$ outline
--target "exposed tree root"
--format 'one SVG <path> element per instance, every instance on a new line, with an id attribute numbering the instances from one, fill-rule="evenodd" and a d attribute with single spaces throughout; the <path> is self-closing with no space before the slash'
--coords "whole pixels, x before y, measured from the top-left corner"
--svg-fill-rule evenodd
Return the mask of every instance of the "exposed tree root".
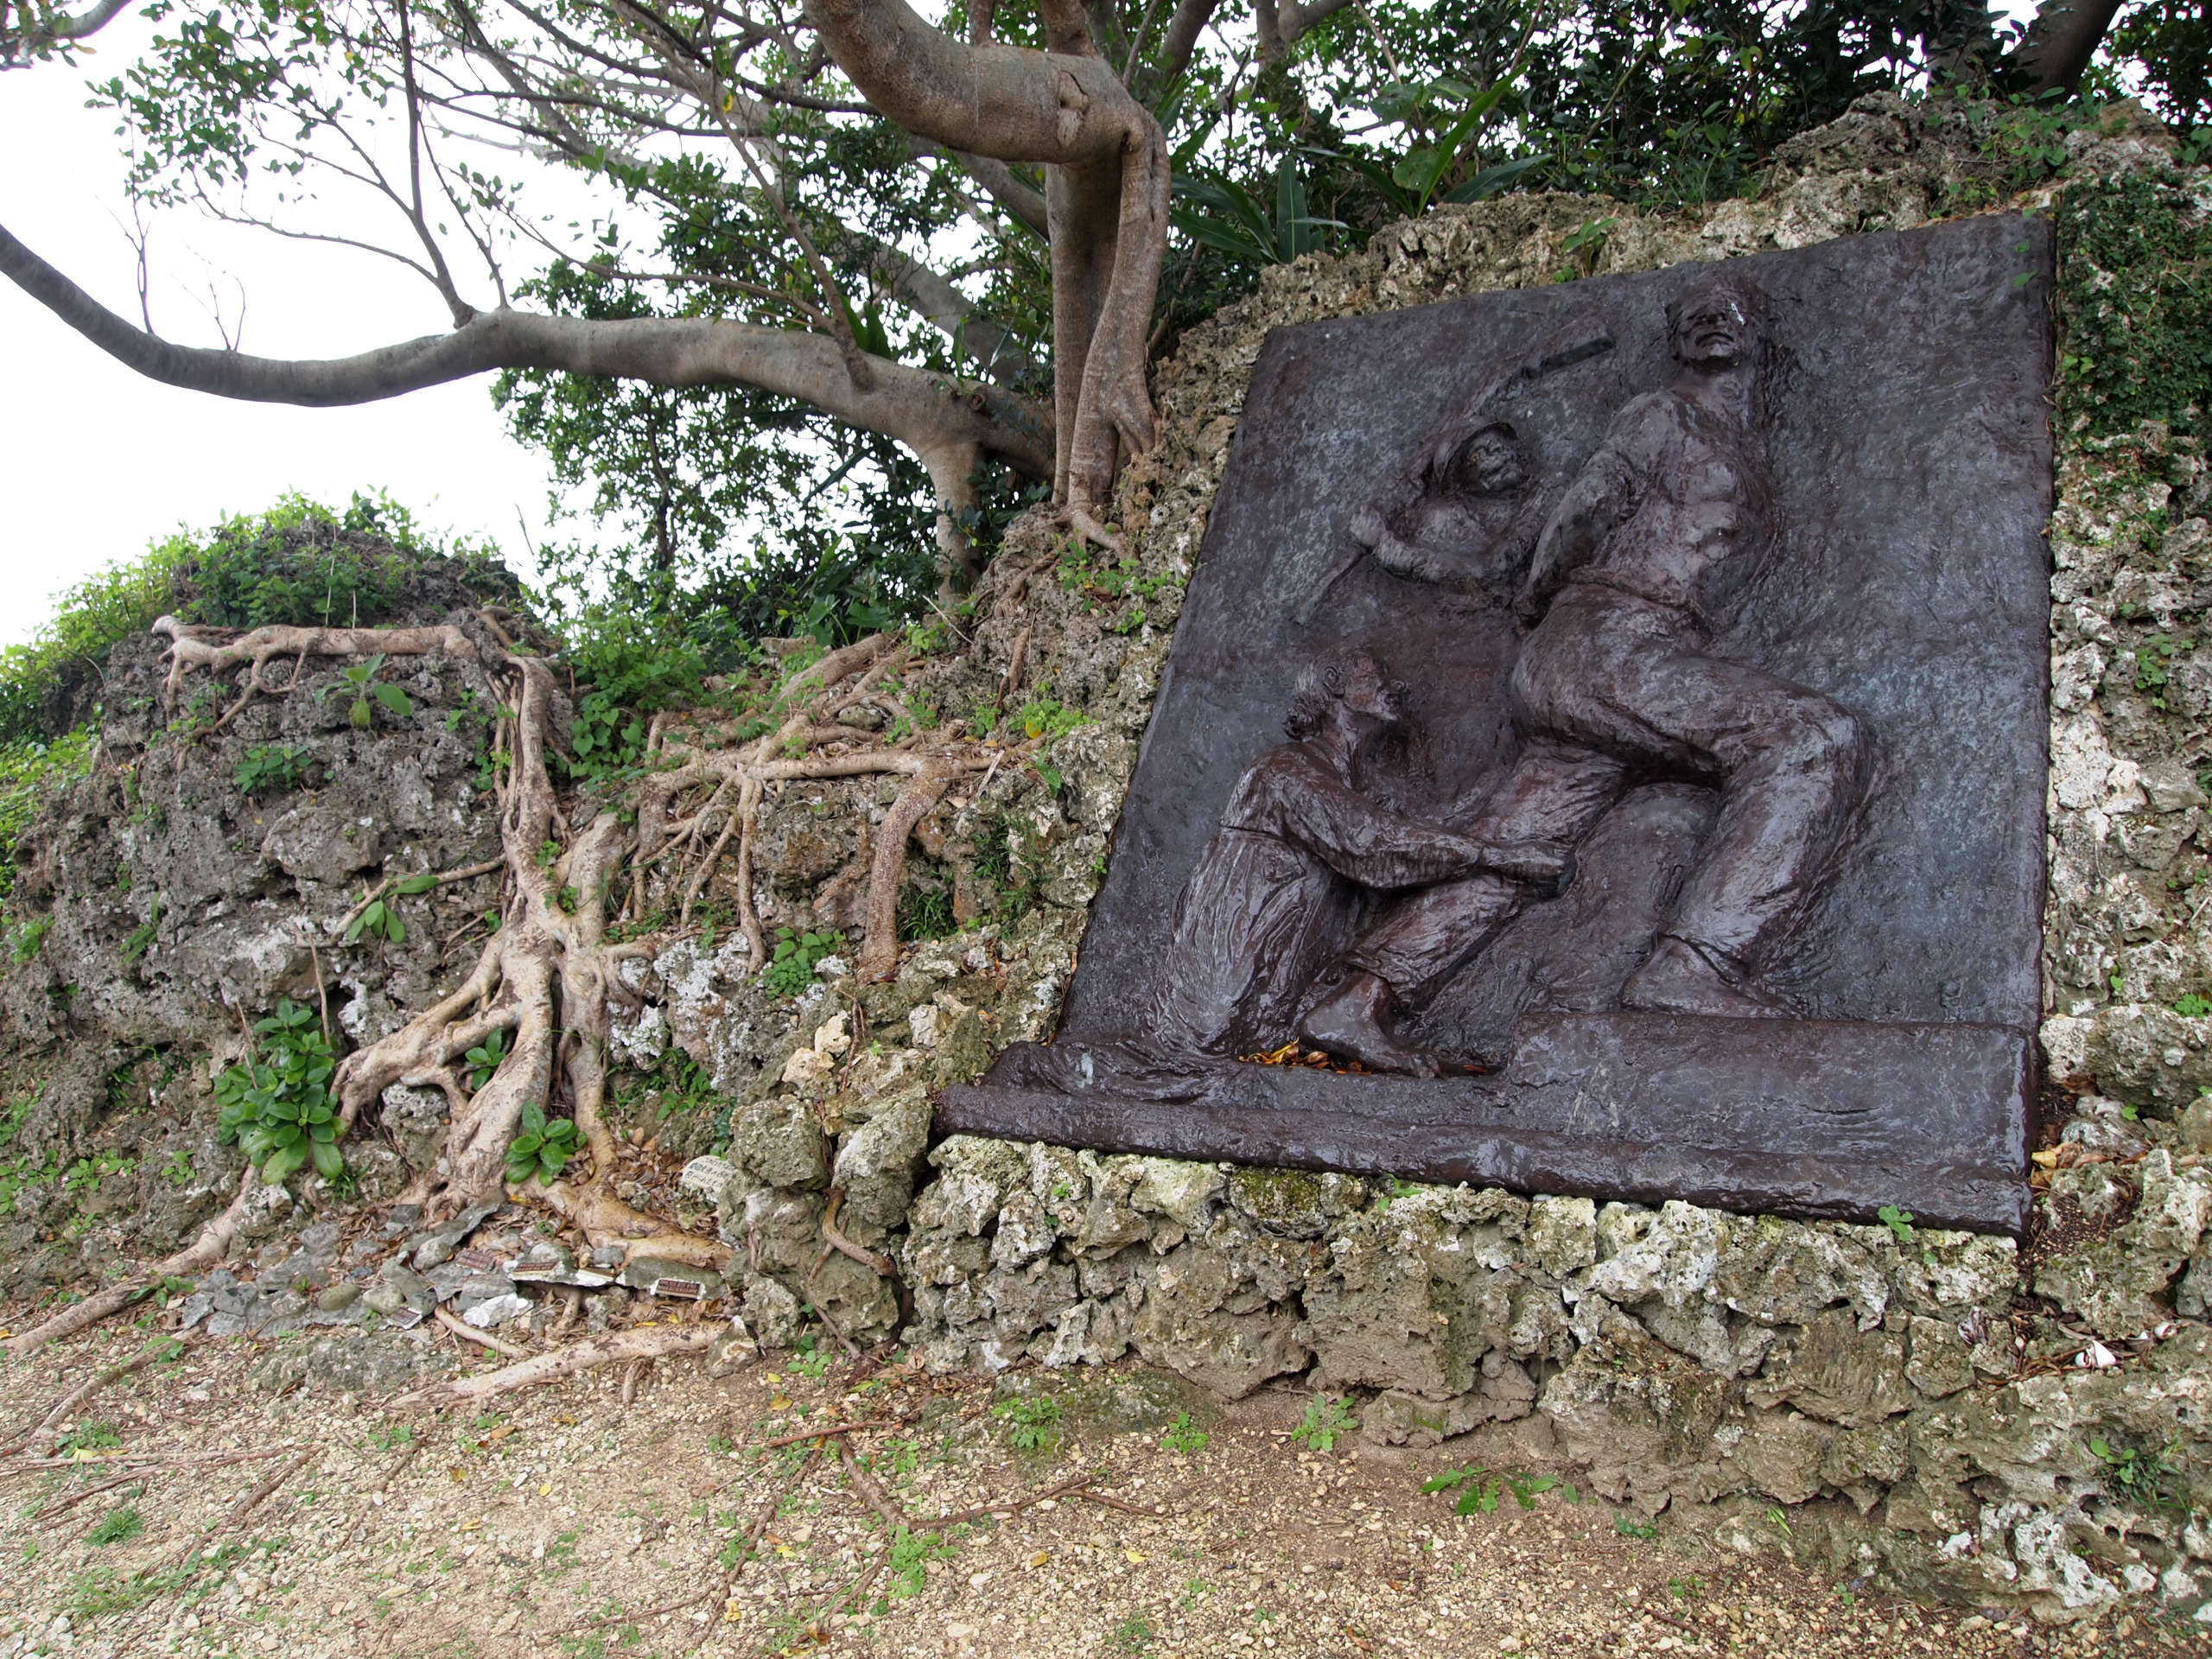
<path id="1" fill-rule="evenodd" d="M 97 1372 L 65 1395 L 37 1422 L 10 1442 L 0 1447 L 0 1459 L 24 1453 L 33 1457 L 51 1456 L 60 1439 L 62 1427 L 75 1407 L 92 1394 L 182 1350 L 173 1342 L 165 1340 L 152 1345 L 130 1359 Z"/>
<path id="2" fill-rule="evenodd" d="M 45 1345 L 86 1328 L 127 1306 L 168 1277 L 195 1275 L 213 1268 L 226 1257 L 260 1179 L 250 1166 L 243 1173 L 238 1192 L 226 1210 L 205 1225 L 191 1244 L 156 1264 L 151 1269 L 122 1281 L 68 1306 L 41 1324 L 1 1344 L 10 1359 L 24 1360 Z"/>
<path id="3" fill-rule="evenodd" d="M 437 1306 L 433 1311 L 435 1318 L 440 1325 L 458 1338 L 514 1359 L 529 1357 L 528 1351 L 517 1344 L 472 1326 L 444 1307 Z"/>
<path id="4" fill-rule="evenodd" d="M 435 1383 L 403 1393 L 390 1402 L 393 1410 L 429 1412 L 484 1400 L 519 1389 L 549 1383 L 604 1364 L 705 1352 L 724 1334 L 719 1324 L 679 1327 L 652 1326 L 627 1331 L 534 1357 L 498 1370 Z"/>
<path id="5" fill-rule="evenodd" d="M 711 748 L 699 720 L 655 719 L 650 738 L 655 767 L 638 792 L 634 827 L 612 808 L 572 826 L 552 781 L 556 681 L 547 659 L 480 644 L 458 626 L 385 629 L 269 627 L 237 636 L 162 619 L 154 630 L 171 642 L 167 689 L 175 694 L 191 671 L 242 671 L 221 725 L 258 695 L 286 695 L 308 656 L 440 655 L 475 664 L 504 710 L 495 734 L 511 760 L 497 786 L 500 856 L 439 874 L 440 882 L 504 874 L 505 893 L 498 926 L 454 989 L 392 1032 L 346 1055 L 330 1080 L 341 1138 L 397 1084 L 441 1090 L 453 1107 L 441 1159 L 402 1196 L 435 1220 L 505 1196 L 543 1205 L 594 1246 L 722 1270 L 729 1248 L 666 1225 L 613 1195 L 620 1148 L 605 1119 L 610 1004 L 630 996 L 618 976 L 621 963 L 648 947 L 607 939 L 613 896 L 626 874 L 629 917 L 642 921 L 649 879 L 679 894 L 683 918 L 732 843 L 736 842 L 739 922 L 753 963 L 766 967 L 766 946 L 753 897 L 760 807 L 767 792 L 791 782 L 887 775 L 908 779 L 871 842 L 859 972 L 885 977 L 897 967 L 897 901 L 910 841 L 958 781 L 978 771 L 988 779 L 1005 753 L 964 739 L 957 722 L 924 747 L 922 729 L 896 680 L 912 653 L 900 635 L 879 634 L 791 668 L 768 705 L 775 728 L 741 747 Z M 164 1276 L 201 1274 L 227 1255 L 258 1177 L 249 1169 L 232 1205 L 186 1249 L 7 1342 L 7 1352 L 21 1358 L 125 1306 Z M 565 1179 L 507 1188 L 506 1153 L 526 1108 L 572 1116 L 588 1157 Z M 524 1362 L 543 1369 L 511 1383 L 472 1379 L 468 1398 L 634 1354 L 614 1340 Z M 466 1056 L 496 1033 L 505 1033 L 504 1055 L 487 1077 L 474 1074 Z M 711 1334 L 654 1332 L 650 1353 L 698 1351 Z M 896 1279 L 890 1262 L 837 1234 L 831 1213 L 830 1245 Z M 397 879 L 381 882 L 336 927 L 341 933 Z M 887 741 L 849 719 L 870 709 L 893 735 Z M 466 1338 L 498 1349 L 504 1344 L 464 1326 Z M 268 674 L 277 658 L 292 659 L 289 675 Z"/>

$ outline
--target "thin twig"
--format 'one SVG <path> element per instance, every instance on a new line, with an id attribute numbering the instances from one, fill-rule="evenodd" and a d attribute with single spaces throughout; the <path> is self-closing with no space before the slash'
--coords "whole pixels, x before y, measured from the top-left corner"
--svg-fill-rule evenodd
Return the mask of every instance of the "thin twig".
<path id="1" fill-rule="evenodd" d="M 904 1426 L 894 1420 L 873 1420 L 865 1421 L 810 1428 L 757 1443 L 754 1449 L 765 1451 L 807 1441 L 817 1440 L 881 1428 L 899 1427 Z"/>
<path id="2" fill-rule="evenodd" d="M 320 1456 L 320 1447 L 309 1447 L 302 1451 L 289 1463 L 261 1481 L 213 1528 L 189 1543 L 171 1565 L 181 1566 L 194 1554 L 201 1553 L 209 1542 L 236 1528 L 255 1509 L 294 1475 Z"/>
<path id="3" fill-rule="evenodd" d="M 0 1458 L 10 1458 L 30 1448 L 34 1456 L 49 1456 L 59 1436 L 59 1428 L 73 1408 L 88 1395 L 158 1360 L 171 1357 L 181 1350 L 167 1342 L 149 1348 L 130 1359 L 97 1373 L 63 1396 L 38 1422 L 0 1449 Z"/>

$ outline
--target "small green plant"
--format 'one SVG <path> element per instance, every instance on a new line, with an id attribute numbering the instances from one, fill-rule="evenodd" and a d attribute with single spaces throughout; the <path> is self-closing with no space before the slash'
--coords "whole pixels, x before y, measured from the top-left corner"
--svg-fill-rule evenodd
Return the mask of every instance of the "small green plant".
<path id="1" fill-rule="evenodd" d="M 1613 1524 L 1616 1534 L 1623 1537 L 1643 1541 L 1649 1541 L 1657 1538 L 1659 1529 L 1655 1523 L 1638 1521 L 1623 1513 L 1617 1512 L 1613 1517 Z"/>
<path id="2" fill-rule="evenodd" d="M 1901 1249 L 1917 1249 L 1924 1263 L 1933 1265 L 1936 1258 L 1933 1249 L 1924 1243 L 1917 1240 L 1913 1212 L 1893 1205 L 1885 1205 L 1877 1210 L 1877 1218 L 1891 1230 Z"/>
<path id="3" fill-rule="evenodd" d="M 85 1537 L 87 1543 L 98 1547 L 128 1541 L 140 1535 L 144 1530 L 144 1521 L 136 1507 L 122 1506 L 111 1511 L 88 1530 Z"/>
<path id="4" fill-rule="evenodd" d="M 81 1452 L 94 1452 L 121 1448 L 123 1442 L 120 1435 L 111 1425 L 103 1422 L 89 1422 L 81 1425 L 57 1442 L 57 1455 L 71 1459 Z"/>
<path id="5" fill-rule="evenodd" d="M 38 955 L 52 925 L 51 918 L 36 918 L 26 921 L 9 931 L 8 949 L 12 960 L 19 963 L 29 962 Z"/>
<path id="6" fill-rule="evenodd" d="M 1148 1650 L 1154 1639 L 1154 1631 L 1148 1621 L 1141 1615 L 1132 1615 L 1117 1624 L 1106 1638 L 1106 1646 L 1117 1651 L 1140 1655 Z"/>
<path id="7" fill-rule="evenodd" d="M 1090 717 L 1079 709 L 1065 705 L 1049 695 L 1049 688 L 1040 688 L 1040 696 L 1024 704 L 1015 717 L 1015 723 L 1027 738 L 1046 740 L 1048 744 L 1090 722 Z"/>
<path id="8" fill-rule="evenodd" d="M 77 1160 L 63 1174 L 63 1191 L 72 1198 L 97 1192 L 108 1176 L 130 1173 L 137 1167 L 137 1160 L 119 1152 L 104 1149 L 90 1157 Z"/>
<path id="9" fill-rule="evenodd" d="M 1580 1503 L 1580 1493 L 1573 1484 L 1550 1474 L 1524 1477 L 1493 1472 L 1477 1467 L 1448 1469 L 1423 1482 L 1420 1491 L 1425 1493 L 1458 1491 L 1452 1511 L 1459 1516 L 1495 1513 L 1502 1496 L 1510 1494 L 1522 1510 L 1533 1510 L 1540 1495 L 1555 1490 L 1560 1491 L 1569 1503 Z"/>
<path id="10" fill-rule="evenodd" d="M 558 1177 L 577 1149 L 577 1130 L 574 1121 L 566 1118 L 549 1121 L 537 1102 L 524 1104 L 517 1134 L 507 1148 L 505 1175 L 510 1185 L 524 1185 L 538 1177 L 550 1181 Z"/>
<path id="11" fill-rule="evenodd" d="M 134 963 L 142 957 L 157 938 L 164 908 L 162 895 L 157 892 L 151 899 L 147 919 L 127 935 L 121 947 L 122 960 L 126 963 Z"/>
<path id="12" fill-rule="evenodd" d="M 193 1156 L 188 1149 L 180 1149 L 173 1153 L 162 1172 L 163 1177 L 172 1186 L 183 1187 L 191 1185 L 196 1175 Z"/>
<path id="13" fill-rule="evenodd" d="M 1194 1426 L 1187 1411 L 1179 1412 L 1163 1434 L 1160 1443 L 1162 1449 L 1185 1455 L 1194 1455 L 1202 1451 L 1209 1442 L 1210 1434 Z"/>
<path id="14" fill-rule="evenodd" d="M 380 1426 L 370 1431 L 366 1442 L 372 1449 L 387 1451 L 413 1445 L 415 1439 L 414 1427 L 410 1423 L 395 1421 Z"/>
<path id="15" fill-rule="evenodd" d="M 1299 1425 L 1291 1431 L 1291 1439 L 1322 1453 L 1332 1452 L 1338 1440 L 1357 1428 L 1358 1418 L 1351 1409 L 1350 1397 L 1317 1395 L 1309 1404 Z"/>
<path id="16" fill-rule="evenodd" d="M 392 944 L 404 943 L 409 931 L 394 903 L 395 898 L 418 896 L 434 890 L 440 884 L 436 874 L 424 872 L 402 878 L 392 883 L 388 891 L 376 893 L 360 909 L 347 927 L 344 938 L 346 944 L 353 944 L 364 936 Z"/>
<path id="17" fill-rule="evenodd" d="M 255 1057 L 228 1068 L 217 1078 L 218 1136 L 224 1144 L 237 1143 L 269 1183 L 279 1183 L 310 1161 L 326 1179 L 336 1179 L 344 1165 L 337 1143 L 336 1111 L 327 1087 L 336 1058 L 312 1011 L 285 997 L 274 1013 L 253 1025 L 260 1046 Z"/>
<path id="18" fill-rule="evenodd" d="M 818 963 L 834 955 L 844 944 L 842 932 L 836 930 L 809 931 L 801 933 L 788 928 L 778 928 L 770 963 L 764 970 L 760 983 L 770 995 L 781 998 L 794 997 L 812 984 Z"/>
<path id="19" fill-rule="evenodd" d="M 2172 1439 L 2157 1452 L 2094 1436 L 2089 1442 L 2089 1450 L 2107 1469 L 2113 1494 L 2143 1509 L 2185 1511 L 2189 1507 L 2177 1484 L 2182 1471 L 2168 1460 L 2179 1451 L 2179 1438 Z"/>
<path id="20" fill-rule="evenodd" d="M 506 1032 L 504 1028 L 493 1028 L 480 1043 L 466 1050 L 464 1058 L 468 1069 L 469 1087 L 472 1093 L 482 1089 L 508 1055 Z"/>
<path id="21" fill-rule="evenodd" d="M 1561 252 L 1570 257 L 1570 264 L 1556 274 L 1556 280 L 1565 282 L 1592 276 L 1618 219 L 1612 215 L 1585 221 L 1561 243 Z"/>
<path id="22" fill-rule="evenodd" d="M 1018 1452 L 1031 1452 L 1047 1451 L 1057 1444 L 1063 1412 L 1057 1400 L 1049 1394 L 1038 1394 L 1003 1399 L 994 1407 L 994 1414 L 1007 1422 L 1009 1444 Z"/>
<path id="23" fill-rule="evenodd" d="M 266 794 L 289 792 L 297 788 L 302 781 L 301 762 L 305 756 L 300 749 L 281 745 L 262 745 L 247 748 L 234 772 L 234 781 L 241 792 L 251 798 Z"/>
<path id="24" fill-rule="evenodd" d="M 2171 1010 L 2177 1014 L 2186 1017 L 2195 1018 L 2212 1015 L 2212 999 L 2193 993 L 2183 995 L 2171 1005 Z"/>
<path id="25" fill-rule="evenodd" d="M 795 1373 L 817 1379 L 826 1375 L 833 1357 L 829 1351 L 817 1346 L 811 1337 L 803 1336 L 799 1339 L 799 1351 L 790 1361 L 789 1369 Z"/>
<path id="26" fill-rule="evenodd" d="M 386 658 L 380 653 L 340 670 L 339 679 L 325 690 L 325 695 L 351 696 L 346 715 L 351 726 L 365 730 L 372 725 L 378 706 L 396 718 L 406 718 L 413 713 L 413 702 L 402 688 L 376 677 L 385 664 Z"/>
<path id="27" fill-rule="evenodd" d="M 901 892 L 897 908 L 896 923 L 899 938 L 903 941 L 920 941 L 944 938 L 957 931 L 951 892 L 944 887 L 925 888 L 915 887 Z"/>
<path id="28" fill-rule="evenodd" d="M 1388 1190 L 1379 1192 L 1376 1201 L 1376 1209 L 1386 1211 L 1395 1201 L 1414 1196 L 1423 1189 L 1420 1184 L 1405 1180 L 1394 1175 L 1384 1178 Z"/>
<path id="29" fill-rule="evenodd" d="M 928 1565 L 935 1561 L 950 1560 L 957 1554 L 957 1543 L 939 1531 L 931 1530 L 918 1533 L 901 1526 L 894 1534 L 889 1548 L 887 1567 L 891 1580 L 887 1593 L 891 1599 L 900 1599 L 919 1594 L 925 1586 Z"/>

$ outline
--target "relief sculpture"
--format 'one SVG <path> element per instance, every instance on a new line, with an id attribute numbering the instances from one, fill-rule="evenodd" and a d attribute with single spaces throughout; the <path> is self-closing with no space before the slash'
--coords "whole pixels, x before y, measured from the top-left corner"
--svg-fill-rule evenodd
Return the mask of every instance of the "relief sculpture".
<path id="1" fill-rule="evenodd" d="M 1987 222 L 1290 331 L 1270 340 L 1129 806 L 1059 1039 L 1010 1051 L 982 1087 L 949 1091 L 941 1125 L 1115 1147 L 1850 1216 L 1903 1202 L 1926 1217 L 2016 1227 L 2032 1071 L 2044 734 L 2047 320 L 2009 264 L 2048 244 L 2022 222 L 2008 262 Z M 1433 414 L 1423 421 L 1401 389 L 1425 378 Z"/>

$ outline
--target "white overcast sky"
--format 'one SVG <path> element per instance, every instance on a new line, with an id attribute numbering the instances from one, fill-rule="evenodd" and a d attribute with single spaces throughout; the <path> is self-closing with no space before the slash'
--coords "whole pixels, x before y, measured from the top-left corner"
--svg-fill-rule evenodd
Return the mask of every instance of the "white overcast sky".
<path id="1" fill-rule="evenodd" d="M 93 569 L 136 555 L 179 526 L 208 527 L 226 513 L 257 512 L 293 489 L 341 508 L 354 490 L 383 487 L 435 529 L 491 536 L 526 576 L 518 512 L 542 540 L 549 481 L 539 459 L 507 438 L 488 395 L 489 376 L 357 408 L 322 410 L 239 403 L 158 385 L 118 365 L 0 278 L 0 645 L 22 641 L 51 613 L 51 596 Z M 151 311 L 157 331 L 184 344 L 219 345 L 207 289 L 213 283 L 229 320 L 245 296 L 243 350 L 270 355 L 330 356 L 450 327 L 450 320 L 427 283 L 368 255 L 289 243 L 181 210 L 150 219 Z M 117 73 L 148 29 L 127 18 L 98 37 L 99 54 L 77 71 L 50 64 L 0 77 L 0 223 L 105 304 L 136 317 L 135 265 L 112 114 L 85 108 L 85 80 Z"/>

